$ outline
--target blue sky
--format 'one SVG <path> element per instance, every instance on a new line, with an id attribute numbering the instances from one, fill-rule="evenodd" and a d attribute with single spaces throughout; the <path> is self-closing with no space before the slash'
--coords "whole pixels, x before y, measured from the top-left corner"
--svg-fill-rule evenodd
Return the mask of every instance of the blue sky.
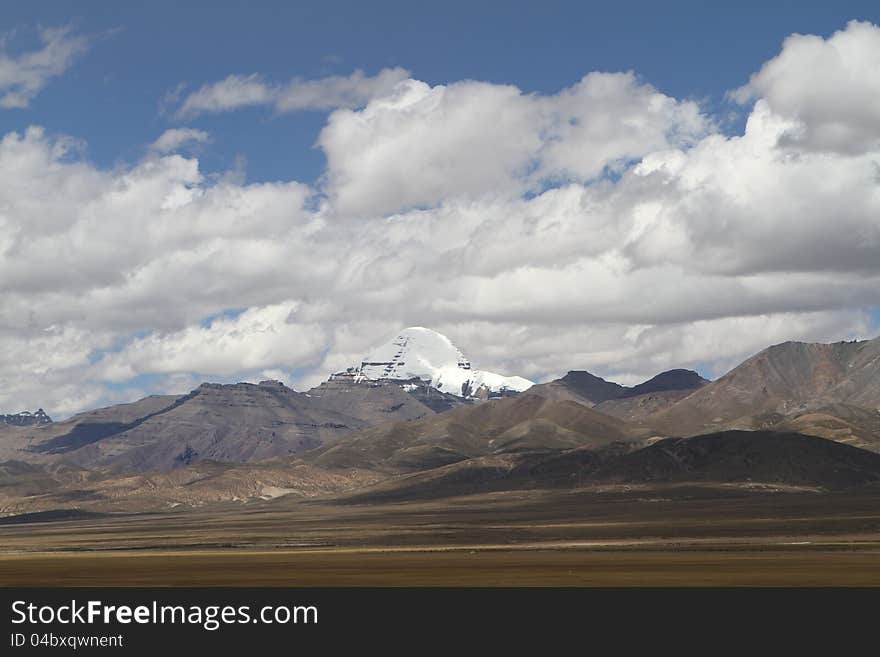
<path id="1" fill-rule="evenodd" d="M 633 71 L 662 91 L 678 98 L 695 98 L 726 113 L 737 109 L 724 102 L 725 91 L 745 84 L 750 74 L 777 51 L 784 36 L 796 32 L 827 36 L 853 18 L 877 21 L 880 9 L 876 2 L 759 2 L 711 3 L 696 1 L 646 2 L 336 2 L 169 2 L 130 3 L 69 0 L 6 4 L 0 10 L 3 28 L 16 30 L 10 45 L 34 46 L 36 26 L 72 25 L 81 33 L 97 36 L 92 48 L 62 77 L 55 80 L 25 110 L 0 113 L 0 130 L 5 133 L 35 123 L 87 141 L 87 156 L 102 167 L 135 160 L 161 132 L 180 123 L 159 114 L 159 100 L 183 81 L 195 87 L 235 73 L 260 73 L 273 82 L 347 74 L 358 68 L 372 75 L 384 67 L 402 66 L 432 85 L 467 79 L 513 84 L 528 92 L 552 93 L 577 81 L 588 71 Z M 218 171 L 232 167 L 237 156 L 245 158 L 248 180 L 315 180 L 322 172 L 324 157 L 313 145 L 324 120 L 324 112 L 304 111 L 279 116 L 264 107 L 186 121 L 213 134 L 215 140 L 199 153 L 203 169 Z"/>
<path id="2" fill-rule="evenodd" d="M 184 392 L 204 381 L 279 379 L 306 390 L 410 325 L 428 326 L 447 334 L 478 368 L 544 381 L 579 368 L 631 385 L 672 367 L 692 367 L 713 378 L 770 343 L 874 337 L 880 330 L 880 78 L 880 5 L 875 2 L 335 2 L 69 2 L 5 3 L 0 9 L 0 412 L 41 406 L 57 416 L 154 393 Z"/>

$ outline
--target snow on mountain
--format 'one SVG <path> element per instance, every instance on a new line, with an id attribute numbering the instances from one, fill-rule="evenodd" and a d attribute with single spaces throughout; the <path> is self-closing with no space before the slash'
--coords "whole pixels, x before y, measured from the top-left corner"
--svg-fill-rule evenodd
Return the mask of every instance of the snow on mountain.
<path id="1" fill-rule="evenodd" d="M 25 411 L 13 414 L 0 414 L 0 423 L 18 426 L 29 426 L 34 425 L 47 424 L 52 422 L 51 418 L 40 408 L 35 412 Z"/>
<path id="2" fill-rule="evenodd" d="M 390 380 L 403 381 L 419 379 L 442 391 L 465 397 L 479 396 L 481 389 L 494 396 L 508 392 L 521 392 L 531 387 L 533 382 L 518 376 L 507 376 L 485 371 L 472 369 L 471 363 L 447 337 L 433 330 L 421 327 L 411 327 L 403 330 L 392 340 L 379 347 L 366 356 L 357 371 L 357 377 L 372 380 Z"/>

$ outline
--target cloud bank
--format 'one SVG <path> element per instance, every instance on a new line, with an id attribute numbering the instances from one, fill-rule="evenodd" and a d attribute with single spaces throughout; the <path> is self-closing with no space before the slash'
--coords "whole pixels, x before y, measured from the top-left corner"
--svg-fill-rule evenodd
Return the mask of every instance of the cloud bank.
<path id="1" fill-rule="evenodd" d="M 724 134 L 696 102 L 667 96 L 631 73 L 593 73 L 553 95 L 528 94 L 513 86 L 470 81 L 434 86 L 408 77 L 348 105 L 325 91 L 300 91 L 295 107 L 319 107 L 317 97 L 336 99 L 317 142 L 328 161 L 321 181 L 245 184 L 232 177 L 205 177 L 196 158 L 177 151 L 194 133 L 165 133 L 142 162 L 106 171 L 76 157 L 68 140 L 35 128 L 0 138 L 0 373 L 0 409 L 44 407 L 58 415 L 151 392 L 186 391 L 201 379 L 250 380 L 280 375 L 300 389 L 315 384 L 407 325 L 428 325 L 449 335 L 479 367 L 541 380 L 583 367 L 630 384 L 666 368 L 690 365 L 714 376 L 767 344 L 790 339 L 827 340 L 870 336 L 878 329 L 868 310 L 880 305 L 880 146 L 873 112 L 880 102 L 872 60 L 880 56 L 880 27 L 852 22 L 830 38 L 794 36 L 735 95 L 749 114 L 743 134 Z M 804 71 L 828 72 L 840 85 L 806 84 Z M 261 98 L 255 87 L 238 98 Z M 221 94 L 216 107 L 235 105 Z M 865 103 L 854 110 L 852 93 Z"/>

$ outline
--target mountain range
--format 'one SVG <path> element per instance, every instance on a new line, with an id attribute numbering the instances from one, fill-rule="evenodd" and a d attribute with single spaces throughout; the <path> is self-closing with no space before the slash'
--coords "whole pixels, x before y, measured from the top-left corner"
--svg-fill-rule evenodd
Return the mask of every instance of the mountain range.
<path id="1" fill-rule="evenodd" d="M 0 422 L 0 514 L 63 508 L 132 510 L 275 498 L 279 495 L 380 497 L 457 495 L 468 491 L 686 481 L 811 487 L 818 490 L 867 485 L 880 479 L 880 339 L 826 344 L 788 342 L 765 349 L 713 382 L 683 368 L 665 372 L 629 388 L 577 369 L 548 384 L 479 370 L 442 334 L 413 326 L 367 355 L 359 364 L 302 393 L 277 382 L 204 384 L 184 395 L 153 396 L 131 403 L 89 411 L 58 423 L 37 412 L 38 420 Z"/>

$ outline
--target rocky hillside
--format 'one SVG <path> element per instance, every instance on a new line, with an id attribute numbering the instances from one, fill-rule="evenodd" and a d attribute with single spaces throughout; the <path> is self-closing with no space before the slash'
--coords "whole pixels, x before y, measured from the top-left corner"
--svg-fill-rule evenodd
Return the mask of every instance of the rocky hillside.
<path id="1" fill-rule="evenodd" d="M 9 428 L 0 441 L 0 460 L 12 459 L 27 462 L 64 462 L 84 468 L 139 472 L 169 470 L 207 459 L 223 462 L 246 462 L 297 454 L 334 441 L 345 435 L 379 424 L 433 415 L 434 411 L 397 385 L 386 382 L 365 382 L 357 384 L 328 383 L 308 393 L 295 392 L 278 382 L 265 381 L 259 384 L 204 384 L 186 395 L 149 397 L 131 404 L 124 404 L 88 412 L 65 421 L 43 426 Z"/>
<path id="2" fill-rule="evenodd" d="M 726 374 L 652 417 L 648 422 L 657 429 L 672 434 L 687 435 L 727 428 L 762 429 L 810 412 L 841 403 L 873 411 L 880 408 L 880 338 L 869 341 L 842 342 L 831 344 L 788 342 L 770 347 L 750 358 Z"/>
<path id="3" fill-rule="evenodd" d="M 428 469 L 477 457 L 505 453 L 544 452 L 587 446 L 600 446 L 615 442 L 637 441 L 643 438 L 621 421 L 574 402 L 549 400 L 536 395 L 529 394 L 511 398 L 492 400 L 478 405 L 461 408 L 413 422 L 401 423 L 368 430 L 306 455 L 307 460 L 323 467 L 361 467 L 392 472 L 408 472 Z"/>

